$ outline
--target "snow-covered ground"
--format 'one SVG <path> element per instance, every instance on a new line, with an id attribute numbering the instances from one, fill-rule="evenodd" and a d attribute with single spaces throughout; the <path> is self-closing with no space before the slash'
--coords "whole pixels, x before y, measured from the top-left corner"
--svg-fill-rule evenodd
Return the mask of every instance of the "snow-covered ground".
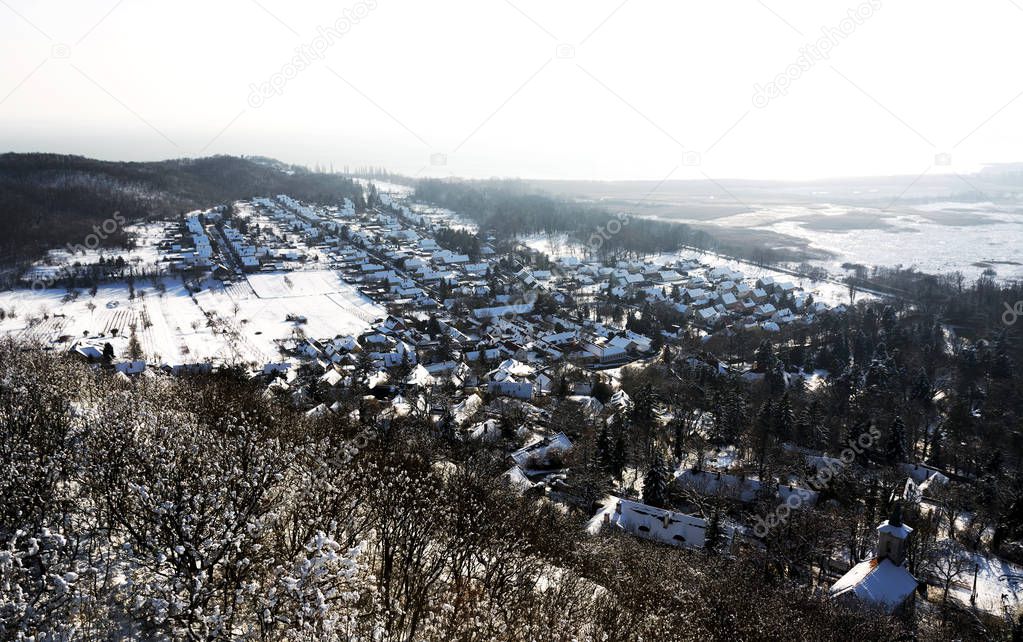
<path id="1" fill-rule="evenodd" d="M 128 226 L 124 229 L 134 238 L 135 245 L 134 249 L 118 248 L 105 248 L 88 249 L 83 245 L 73 248 L 56 248 L 48 251 L 46 257 L 34 263 L 31 269 L 26 272 L 27 279 L 35 279 L 42 285 L 61 277 L 65 267 L 78 263 L 85 265 L 97 263 L 101 258 L 112 261 L 120 258 L 129 266 L 138 271 L 150 271 L 160 265 L 160 252 L 157 246 L 166 236 L 166 232 L 171 223 L 167 222 L 150 222 Z"/>
<path id="2" fill-rule="evenodd" d="M 260 364 L 280 358 L 279 341 L 294 337 L 299 327 L 308 338 L 319 338 L 362 333 L 374 319 L 384 316 L 384 310 L 339 278 L 335 271 L 317 271 L 260 274 L 251 276 L 252 286 L 245 280 L 225 287 L 214 281 L 192 297 L 178 278 L 167 277 L 160 280 L 166 289 L 162 295 L 151 281 L 136 282 L 136 297 L 131 300 L 127 283 L 108 283 L 99 287 L 94 298 L 84 289 L 74 301 L 65 301 L 66 289 L 19 289 L 0 292 L 0 306 L 7 316 L 0 322 L 0 333 L 41 342 L 61 350 L 69 347 L 73 340 L 87 338 L 100 345 L 110 341 L 119 357 L 124 355 L 133 324 L 148 361 L 173 365 L 220 361 Z M 289 315 L 306 318 L 304 324 L 286 320 Z"/>
<path id="3" fill-rule="evenodd" d="M 996 615 L 1003 615 L 1007 606 L 1011 613 L 1016 613 L 1023 602 L 1023 568 L 996 557 L 987 558 L 979 553 L 969 553 L 963 549 L 963 554 L 969 557 L 969 567 L 951 588 L 950 594 L 963 603 L 969 605 L 973 585 L 974 563 L 977 570 L 977 608 Z"/>
<path id="4" fill-rule="evenodd" d="M 824 203 L 812 206 L 785 206 L 755 207 L 750 211 L 714 219 L 711 224 L 723 227 L 767 230 L 807 241 L 810 247 L 828 252 L 834 257 L 825 261 L 810 261 L 836 274 L 843 274 L 842 264 L 847 262 L 873 266 L 903 266 L 934 274 L 960 271 L 969 279 L 975 279 L 988 267 L 995 270 L 999 279 L 1023 279 L 1023 208 L 992 203 L 937 202 L 915 205 L 897 204 L 894 208 L 848 207 Z M 687 223 L 708 223 L 696 219 L 673 218 L 668 220 Z"/>
<path id="5" fill-rule="evenodd" d="M 378 192 L 382 194 L 387 194 L 397 198 L 407 198 L 411 196 L 414 191 L 413 187 L 409 186 L 376 179 L 356 178 L 353 180 L 367 189 L 371 183 L 375 186 Z"/>

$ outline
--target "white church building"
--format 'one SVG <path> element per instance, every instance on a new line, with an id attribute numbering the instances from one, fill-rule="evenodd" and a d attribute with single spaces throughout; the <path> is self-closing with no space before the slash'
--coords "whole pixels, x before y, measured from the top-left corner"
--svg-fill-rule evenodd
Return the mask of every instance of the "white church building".
<path id="1" fill-rule="evenodd" d="M 878 542 L 875 556 L 855 565 L 831 587 L 830 594 L 833 599 L 855 603 L 868 608 L 877 608 L 890 615 L 897 615 L 911 612 L 914 602 L 914 593 L 918 586 L 918 581 L 905 567 L 906 546 L 913 529 L 901 522 L 901 505 L 896 503 L 892 516 L 878 527 Z"/>

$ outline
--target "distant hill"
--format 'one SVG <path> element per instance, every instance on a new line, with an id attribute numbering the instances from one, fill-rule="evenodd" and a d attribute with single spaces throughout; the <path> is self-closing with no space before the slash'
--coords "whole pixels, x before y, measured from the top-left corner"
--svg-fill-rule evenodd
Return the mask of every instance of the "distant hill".
<path id="1" fill-rule="evenodd" d="M 271 159 L 222 156 L 149 162 L 107 162 L 67 154 L 0 154 L 0 261 L 9 262 L 37 258 L 48 248 L 80 243 L 100 224 L 117 212 L 129 221 L 173 217 L 188 211 L 256 196 L 286 193 L 300 199 L 318 202 L 336 202 L 348 196 L 362 209 L 362 190 L 351 179 L 339 175 L 316 173 Z M 104 241 L 111 245 L 124 241 L 123 231 L 118 230 Z"/>

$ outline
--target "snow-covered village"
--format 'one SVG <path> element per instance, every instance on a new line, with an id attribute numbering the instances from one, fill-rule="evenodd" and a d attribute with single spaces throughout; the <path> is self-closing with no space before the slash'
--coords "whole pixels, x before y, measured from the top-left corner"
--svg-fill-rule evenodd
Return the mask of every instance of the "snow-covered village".
<path id="1" fill-rule="evenodd" d="M 984 397 L 961 398 L 961 382 L 945 364 L 969 356 L 974 368 L 991 368 L 989 383 L 1014 377 L 1003 346 L 957 337 L 949 323 L 926 327 L 927 361 L 919 362 L 906 328 L 922 332 L 920 309 L 885 292 L 703 252 L 607 252 L 615 236 L 634 222 L 619 212 L 571 251 L 552 258 L 534 236 L 496 236 L 477 217 L 430 202 L 415 188 L 378 179 L 356 179 L 352 197 L 335 202 L 303 201 L 284 194 L 262 196 L 129 225 L 127 246 L 53 250 L 23 269 L 10 289 L 0 292 L 0 330 L 8 336 L 5 413 L 35 384 L 14 379 L 56 376 L 64 368 L 90 371 L 95 390 L 60 399 L 71 439 L 93 424 L 123 449 L 157 448 L 146 457 L 188 457 L 192 437 L 109 435 L 112 402 L 143 423 L 163 421 L 169 409 L 151 408 L 148 396 L 199 394 L 195 381 L 234 381 L 271 413 L 330 436 L 317 456 L 349 472 L 380 465 L 410 448 L 425 448 L 432 494 L 464 475 L 560 524 L 545 546 L 598 547 L 631 540 L 665 556 L 699 559 L 796 590 L 825 618 L 845 619 L 869 637 L 940 627 L 1016 627 L 1023 569 L 1015 538 L 1023 533 L 1014 499 L 998 514 L 977 501 L 977 493 L 1000 493 L 992 478 L 1008 462 L 1004 453 L 970 441 L 965 425 L 984 422 Z M 159 588 L 135 586 L 140 568 L 118 570 L 117 590 L 133 596 L 132 617 L 160 626 L 223 632 L 228 611 L 206 611 L 193 600 L 206 589 L 183 581 L 226 564 L 206 557 L 222 535 L 206 530 L 203 543 L 186 533 L 124 535 L 163 560 L 145 573 Z M 461 608 L 415 596 L 424 622 L 405 622 L 408 595 L 365 597 L 387 614 L 357 616 L 365 599 L 355 590 L 338 605 L 272 616 L 282 622 L 358 628 L 371 621 L 403 640 L 460 630 Z M 513 536 L 506 545 L 538 564 L 528 591 L 540 601 L 573 587 L 594 592 L 572 606 L 583 612 L 603 602 L 610 580 L 535 554 L 537 544 Z M 375 555 L 362 550 L 383 544 L 376 526 L 349 534 L 343 545 L 318 533 L 330 557 L 287 572 L 290 600 L 327 565 L 341 563 L 346 583 L 373 571 Z M 2 551 L 8 590 L 0 611 L 13 622 L 39 615 L 16 580 L 28 572 L 26 542 L 62 553 L 57 537 L 20 529 Z M 127 499 L 167 521 L 184 498 L 163 479 L 125 479 Z M 401 486 L 391 500 L 433 511 L 416 478 L 391 461 L 375 483 Z M 78 595 L 99 571 L 72 554 L 63 574 L 37 580 L 60 595 Z M 26 345 L 59 362 L 43 366 L 22 355 Z M 433 581 L 447 586 L 455 579 L 440 567 Z M 487 626 L 525 626 L 512 616 Z M 194 556 L 196 569 L 177 568 L 184 556 Z M 236 535 L 255 547 L 264 535 Z M 556 630 L 579 627 L 568 617 Z M 430 545 L 416 555 L 440 555 Z"/>
<path id="2" fill-rule="evenodd" d="M 1023 96 L 1018 83 L 1023 0 L 964 3 L 866 0 L 418 2 L 414 0 L 0 1 L 0 407 L 0 642 L 1023 642 Z"/>

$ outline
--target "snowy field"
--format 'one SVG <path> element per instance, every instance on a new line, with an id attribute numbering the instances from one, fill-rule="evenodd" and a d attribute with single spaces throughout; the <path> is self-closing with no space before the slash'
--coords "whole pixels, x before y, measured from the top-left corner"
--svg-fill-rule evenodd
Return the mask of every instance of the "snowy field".
<path id="1" fill-rule="evenodd" d="M 136 297 L 132 300 L 126 283 L 110 283 L 99 287 L 94 298 L 84 289 L 73 301 L 65 301 L 66 289 L 37 290 L 22 289 L 0 292 L 0 305 L 6 316 L 0 323 L 0 333 L 37 342 L 58 349 L 67 349 L 76 338 L 98 345 L 110 341 L 119 357 L 124 356 L 133 326 L 148 361 L 173 365 L 213 361 L 254 364 L 280 359 L 280 341 L 296 337 L 298 329 L 311 339 L 362 333 L 374 319 L 384 316 L 385 311 L 330 271 L 296 272 L 252 275 L 252 286 L 245 280 L 225 287 L 216 282 L 194 295 L 189 294 L 180 279 L 169 277 L 160 280 L 166 289 L 162 294 L 152 281 L 136 282 Z M 289 315 L 305 317 L 305 324 L 287 320 Z"/>
<path id="2" fill-rule="evenodd" d="M 374 179 L 354 178 L 355 182 L 363 186 L 364 188 L 368 188 L 371 183 L 375 186 L 379 193 L 386 194 L 396 198 L 408 198 L 413 194 L 414 188 L 410 186 L 398 184 L 378 179 Z"/>
<path id="3" fill-rule="evenodd" d="M 961 271 L 968 279 L 976 279 L 986 268 L 994 269 L 1000 280 L 1023 279 L 1023 208 L 986 203 L 940 202 L 884 209 L 865 207 L 854 208 L 832 205 L 755 207 L 754 211 L 719 217 L 708 223 L 722 227 L 766 230 L 805 240 L 811 248 L 831 253 L 832 259 L 812 262 L 837 275 L 843 274 L 842 264 L 847 262 L 873 266 L 892 266 L 913 267 L 923 272 L 935 274 Z M 675 222 L 704 224 L 709 222 L 674 217 Z"/>

